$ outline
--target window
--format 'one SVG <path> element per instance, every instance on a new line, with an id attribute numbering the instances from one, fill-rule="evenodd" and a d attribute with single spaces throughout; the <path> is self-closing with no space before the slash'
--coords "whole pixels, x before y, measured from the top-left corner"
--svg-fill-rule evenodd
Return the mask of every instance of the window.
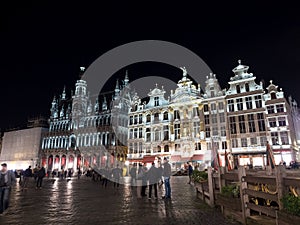
<path id="1" fill-rule="evenodd" d="M 209 138 L 210 136 L 210 127 L 206 127 L 205 130 L 206 138 Z"/>
<path id="2" fill-rule="evenodd" d="M 239 125 L 240 133 L 246 133 L 245 119 L 244 115 L 240 115 L 239 117 L 238 115 Z"/>
<path id="3" fill-rule="evenodd" d="M 278 138 L 278 132 L 273 132 L 272 131 L 271 136 L 272 145 L 279 145 Z"/>
<path id="4" fill-rule="evenodd" d="M 154 116 L 154 121 L 159 121 L 159 113 L 155 113 Z"/>
<path id="5" fill-rule="evenodd" d="M 235 117 L 229 117 L 229 119 L 230 125 L 229 123 L 230 127 L 230 133 L 232 134 L 236 134 L 237 133 L 236 126 L 236 122 Z"/>
<path id="6" fill-rule="evenodd" d="M 175 123 L 174 128 L 175 139 L 179 139 L 180 137 L 180 124 L 176 124 Z"/>
<path id="7" fill-rule="evenodd" d="M 211 111 L 216 110 L 216 103 L 211 103 Z"/>
<path id="8" fill-rule="evenodd" d="M 255 95 L 255 100 L 256 108 L 261 108 L 262 106 L 262 99 L 261 95 L 257 95 L 256 97 Z"/>
<path id="9" fill-rule="evenodd" d="M 154 97 L 154 106 L 159 106 L 159 97 Z"/>
<path id="10" fill-rule="evenodd" d="M 221 126 L 221 136 L 226 136 L 226 127 L 225 126 Z"/>
<path id="11" fill-rule="evenodd" d="M 138 145 L 137 147 L 138 143 L 137 144 L 135 141 L 134 145 L 133 149 L 134 147 L 134 152 L 135 154 L 138 153 Z"/>
<path id="12" fill-rule="evenodd" d="M 247 147 L 247 138 L 241 138 L 241 146 L 243 147 Z"/>
<path id="13" fill-rule="evenodd" d="M 164 135 L 164 139 L 162 140 L 169 140 L 169 126 L 168 125 L 164 125 L 163 128 Z"/>
<path id="14" fill-rule="evenodd" d="M 246 92 L 249 92 L 250 91 L 249 86 L 249 84 L 247 83 L 245 83 L 245 88 Z"/>
<path id="15" fill-rule="evenodd" d="M 212 131 L 212 135 L 215 136 L 219 135 L 218 134 L 218 127 L 213 127 Z"/>
<path id="16" fill-rule="evenodd" d="M 273 92 L 269 95 L 271 95 L 271 99 L 276 99 L 276 93 Z"/>
<path id="17" fill-rule="evenodd" d="M 251 133 L 256 132 L 255 126 L 254 115 L 252 114 L 248 114 L 248 124 L 249 132 Z"/>
<path id="18" fill-rule="evenodd" d="M 227 142 L 226 141 L 222 141 L 222 149 L 227 149 Z"/>
<path id="19" fill-rule="evenodd" d="M 169 145 L 165 145 L 164 148 L 164 152 L 169 152 Z"/>
<path id="20" fill-rule="evenodd" d="M 260 145 L 262 146 L 266 146 L 267 140 L 266 136 L 262 136 L 261 138 L 260 136 Z"/>
<path id="21" fill-rule="evenodd" d="M 275 113 L 274 107 L 272 104 L 271 106 L 267 106 L 267 110 L 268 114 L 272 114 Z"/>
<path id="22" fill-rule="evenodd" d="M 201 150 L 201 143 L 200 142 L 196 142 L 195 145 L 195 150 Z"/>
<path id="23" fill-rule="evenodd" d="M 218 104 L 219 110 L 223 110 L 224 108 L 224 103 L 223 102 L 219 102 Z"/>
<path id="24" fill-rule="evenodd" d="M 210 142 L 207 142 L 207 150 L 211 150 L 212 148 L 212 146 Z"/>
<path id="25" fill-rule="evenodd" d="M 223 113 L 219 113 L 219 117 L 220 123 L 226 122 L 225 121 L 225 114 Z"/>
<path id="26" fill-rule="evenodd" d="M 146 141 L 149 142 L 151 141 L 151 135 L 150 128 L 146 128 Z"/>
<path id="27" fill-rule="evenodd" d="M 210 87 L 210 91 L 211 97 L 215 97 L 214 87 Z"/>
<path id="28" fill-rule="evenodd" d="M 180 151 L 180 144 L 175 144 L 175 151 Z"/>
<path id="29" fill-rule="evenodd" d="M 252 105 L 252 97 L 250 96 L 251 97 L 247 97 L 245 98 L 246 102 L 246 108 L 248 109 L 252 109 L 253 108 Z"/>
<path id="30" fill-rule="evenodd" d="M 161 146 L 157 146 L 157 152 L 161 152 Z"/>
<path id="31" fill-rule="evenodd" d="M 232 148 L 236 148 L 239 147 L 238 142 L 238 140 L 236 139 L 232 139 L 231 142 Z"/>
<path id="32" fill-rule="evenodd" d="M 204 106 L 204 110 L 203 108 L 204 112 L 208 112 L 209 110 L 208 105 L 206 103 Z"/>
<path id="33" fill-rule="evenodd" d="M 276 107 L 277 113 L 284 112 L 284 105 L 282 104 L 278 104 L 280 105 L 276 105 Z"/>
<path id="34" fill-rule="evenodd" d="M 282 145 L 286 145 L 289 144 L 288 132 L 286 131 L 282 132 L 280 132 L 281 143 Z"/>
<path id="35" fill-rule="evenodd" d="M 228 100 L 228 108 L 229 112 L 233 112 L 234 110 L 234 101 L 232 100 Z"/>
<path id="36" fill-rule="evenodd" d="M 142 138 L 143 134 L 142 136 L 143 131 L 142 133 L 143 129 L 141 128 L 139 128 L 139 138 Z"/>
<path id="37" fill-rule="evenodd" d="M 138 129 L 136 127 L 134 130 L 134 138 L 136 139 L 138 136 Z"/>
<path id="38" fill-rule="evenodd" d="M 137 111 L 138 105 L 136 103 L 134 106 L 134 111 Z"/>
<path id="39" fill-rule="evenodd" d="M 286 118 L 284 117 L 278 117 L 278 122 L 279 126 L 286 126 Z"/>
<path id="40" fill-rule="evenodd" d="M 241 98 L 237 99 L 237 109 L 240 110 L 238 111 L 243 110 L 243 100 L 244 99 Z"/>
<path id="41" fill-rule="evenodd" d="M 195 122 L 193 123 L 194 137 L 199 137 L 197 135 L 201 134 L 200 133 L 200 123 L 199 122 Z"/>
<path id="42" fill-rule="evenodd" d="M 216 124 L 217 122 L 217 114 L 213 114 L 211 115 L 212 119 L 212 124 Z"/>
<path id="43" fill-rule="evenodd" d="M 168 120 L 168 112 L 166 112 L 168 111 L 164 112 L 163 116 L 163 120 Z"/>
<path id="44" fill-rule="evenodd" d="M 252 137 L 251 139 L 250 137 L 250 144 L 253 145 L 257 145 L 257 138 L 256 137 Z"/>
<path id="45" fill-rule="evenodd" d="M 258 113 L 257 116 L 258 123 L 259 131 L 265 131 L 266 130 L 265 126 L 265 122 L 263 113 Z"/>
<path id="46" fill-rule="evenodd" d="M 129 139 L 133 139 L 133 129 L 130 129 L 129 132 Z"/>
<path id="47" fill-rule="evenodd" d="M 180 119 L 180 117 L 179 110 L 174 110 L 174 117 L 175 121 L 176 119 Z"/>
<path id="48" fill-rule="evenodd" d="M 150 122 L 151 120 L 151 115 L 149 114 L 147 114 L 146 118 L 146 122 Z"/>
<path id="49" fill-rule="evenodd" d="M 237 93 L 240 93 L 241 92 L 240 85 L 236 85 L 236 89 Z"/>
<path id="50" fill-rule="evenodd" d="M 204 122 L 205 124 L 209 124 L 210 123 L 209 120 L 209 115 L 204 115 Z"/>
<path id="51" fill-rule="evenodd" d="M 133 152 L 133 143 L 129 143 L 129 153 L 132 154 Z"/>
<path id="52" fill-rule="evenodd" d="M 132 125 L 133 123 L 133 116 L 130 116 L 130 120 L 128 121 L 130 121 L 129 125 Z"/>
<path id="53" fill-rule="evenodd" d="M 142 114 L 139 114 L 139 124 L 142 124 Z"/>
<path id="54" fill-rule="evenodd" d="M 269 123 L 270 127 L 276 127 L 277 126 L 276 123 L 276 118 L 269 118 Z"/>
<path id="55" fill-rule="evenodd" d="M 198 107 L 194 107 L 193 110 L 193 117 L 198 117 L 199 115 L 199 111 Z"/>
<path id="56" fill-rule="evenodd" d="M 160 141 L 160 129 L 155 129 L 154 134 L 155 132 L 155 136 L 153 137 L 155 137 L 155 141 Z"/>
<path id="57" fill-rule="evenodd" d="M 143 153 L 143 143 L 141 142 L 139 142 L 139 152 L 140 154 Z"/>
<path id="58" fill-rule="evenodd" d="M 136 114 L 134 117 L 134 124 L 137 124 L 138 122 L 138 116 Z"/>

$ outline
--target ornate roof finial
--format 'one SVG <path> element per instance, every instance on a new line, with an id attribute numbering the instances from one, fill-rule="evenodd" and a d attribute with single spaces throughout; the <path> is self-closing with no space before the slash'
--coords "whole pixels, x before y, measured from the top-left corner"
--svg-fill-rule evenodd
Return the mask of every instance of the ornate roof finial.
<path id="1" fill-rule="evenodd" d="M 85 67 L 81 66 L 80 69 L 80 71 L 84 72 L 85 71 Z"/>
<path id="2" fill-rule="evenodd" d="M 156 89 L 158 84 L 157 83 L 156 84 L 155 83 Z"/>
<path id="3" fill-rule="evenodd" d="M 187 71 L 185 67 L 184 66 L 179 68 L 183 71 L 183 76 L 186 77 L 187 73 Z"/>
<path id="4" fill-rule="evenodd" d="M 273 80 L 270 80 L 270 84 L 273 84 Z"/>
<path id="5" fill-rule="evenodd" d="M 239 58 L 238 63 L 240 66 L 241 64 L 241 60 Z"/>

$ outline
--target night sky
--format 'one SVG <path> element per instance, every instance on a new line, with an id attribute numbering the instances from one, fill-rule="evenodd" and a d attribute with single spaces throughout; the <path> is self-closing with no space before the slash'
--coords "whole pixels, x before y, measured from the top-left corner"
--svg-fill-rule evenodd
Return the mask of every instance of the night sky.
<path id="1" fill-rule="evenodd" d="M 47 2 L 17 3 L 13 1 L 7 5 L 0 4 L 0 62 L 1 86 L 0 90 L 1 106 L 0 126 L 1 130 L 26 124 L 27 118 L 40 115 L 48 116 L 53 96 L 61 94 L 65 84 L 69 95 L 78 77 L 80 66 L 88 66 L 101 55 L 110 49 L 129 42 L 141 40 L 161 40 L 173 42 L 188 48 L 201 57 L 217 76 L 223 89 L 228 87 L 227 83 L 232 75 L 232 70 L 237 64 L 237 60 L 241 59 L 243 64 L 250 66 L 249 72 L 253 73 L 257 78 L 257 82 L 264 80 L 266 88 L 271 78 L 275 84 L 282 88 L 286 96 L 291 95 L 300 103 L 299 85 L 300 81 L 299 71 L 300 59 L 300 15 L 296 6 L 261 3 L 242 4 L 242 0 L 236 3 L 219 5 L 215 2 L 210 5 L 193 6 L 186 3 L 163 5 L 156 5 L 144 2 L 139 5 L 112 2 L 112 5 L 95 5 L 91 3 L 78 3 L 67 2 L 54 4 Z M 142 63 L 128 67 L 131 80 L 142 74 L 146 76 L 162 74 L 175 74 L 170 77 L 176 81 L 181 77 L 181 71 L 173 67 L 157 63 Z M 120 70 L 116 76 L 124 76 L 124 70 Z"/>

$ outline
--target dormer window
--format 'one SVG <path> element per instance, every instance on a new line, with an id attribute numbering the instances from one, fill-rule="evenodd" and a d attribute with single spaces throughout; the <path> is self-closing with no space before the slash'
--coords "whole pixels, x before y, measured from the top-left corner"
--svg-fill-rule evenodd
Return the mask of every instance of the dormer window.
<path id="1" fill-rule="evenodd" d="M 241 92 L 240 85 L 236 85 L 236 89 L 237 93 L 240 93 Z"/>
<path id="2" fill-rule="evenodd" d="M 246 92 L 249 92 L 250 91 L 249 86 L 248 82 L 247 84 L 246 82 L 245 87 Z"/>
<path id="3" fill-rule="evenodd" d="M 277 93 L 273 92 L 271 94 L 271 99 L 276 99 L 276 94 Z"/>
<path id="4" fill-rule="evenodd" d="M 159 97 L 154 97 L 154 106 L 159 106 Z"/>

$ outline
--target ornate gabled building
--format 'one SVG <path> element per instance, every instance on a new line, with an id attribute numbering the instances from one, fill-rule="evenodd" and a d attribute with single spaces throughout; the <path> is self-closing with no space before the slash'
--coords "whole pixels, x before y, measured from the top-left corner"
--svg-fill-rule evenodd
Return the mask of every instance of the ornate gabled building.
<path id="1" fill-rule="evenodd" d="M 290 106 L 284 96 L 284 94 L 281 88 L 278 91 L 278 86 L 274 85 L 272 80 L 267 88 L 267 92 L 264 96 L 266 108 L 266 115 L 268 132 L 269 132 L 268 136 L 274 152 L 275 163 L 278 164 L 283 161 L 288 162 L 295 160 L 298 149 L 295 129 L 293 121 L 292 114 Z"/>
<path id="2" fill-rule="evenodd" d="M 283 161 L 290 162 L 299 157 L 296 136 L 297 130 L 294 125 L 295 115 L 300 115 L 294 108 L 290 109 L 282 91 L 278 91 L 276 86 L 271 83 L 267 88 L 267 94 L 261 82 L 256 84 L 254 75 L 248 72 L 249 67 L 241 64 L 239 59 L 239 65 L 232 70 L 234 74 L 228 83 L 230 88 L 222 90 L 215 75 L 211 74 L 206 77 L 205 87 L 202 93 L 199 85 L 195 86 L 187 76 L 187 71 L 183 68 L 183 78 L 178 82 L 176 91 L 171 91 L 167 101 L 164 97 L 165 91 L 156 87 L 148 93 L 149 99 L 148 103 L 141 104 L 141 100 L 136 95 L 133 109 L 129 113 L 129 127 L 128 142 L 129 152 L 128 159 L 132 162 L 151 162 L 163 156 L 169 156 L 174 169 L 181 166 L 185 161 L 192 161 L 207 167 L 219 155 L 218 163 L 225 166 L 225 155 L 234 166 L 241 165 L 266 166 L 266 145 L 268 140 L 272 145 L 276 164 Z"/>
<path id="3" fill-rule="evenodd" d="M 58 98 L 54 97 L 50 111 L 49 126 L 49 132 L 43 137 L 42 146 L 42 164 L 46 166 L 49 171 L 53 170 L 70 169 L 76 170 L 77 168 L 98 167 L 112 166 L 116 160 L 123 162 L 127 159 L 127 128 L 128 106 L 131 101 L 131 94 L 127 72 L 122 86 L 117 82 L 115 90 L 109 93 L 101 94 L 93 101 L 88 92 L 86 81 L 82 79 L 78 80 L 75 85 L 75 93 L 68 98 L 64 89 L 62 95 Z M 83 73 L 85 69 L 81 68 Z"/>
<path id="4" fill-rule="evenodd" d="M 255 166 L 266 166 L 266 145 L 268 140 L 272 146 L 276 164 L 282 161 L 290 162 L 299 158 L 298 144 L 300 143 L 300 114 L 296 104 L 290 97 L 288 103 L 281 89 L 274 85 L 272 81 L 265 91 L 262 82 L 256 84 L 254 75 L 248 72 L 249 67 L 241 64 L 241 60 L 233 70 L 234 76 L 230 78 L 228 90 L 221 88 L 215 74 L 211 74 L 206 77 L 205 86 L 203 90 L 189 79 L 185 67 L 181 68 L 183 72 L 182 79 L 178 81 L 177 88 L 166 97 L 164 88 L 156 86 L 148 94 L 147 101 L 140 99 L 137 93 L 132 93 L 130 86 L 127 71 L 123 82 L 116 81 L 115 91 L 100 94 L 94 101 L 89 95 L 86 81 L 81 79 L 76 82 L 75 93 L 68 97 L 65 88 L 59 98 L 54 97 L 50 111 L 49 126 L 49 132 L 44 135 L 42 143 L 42 163 L 50 170 L 65 168 L 74 169 L 81 167 L 101 167 L 114 165 L 115 161 L 132 163 L 139 162 L 150 163 L 163 157 L 169 157 L 174 169 L 178 169 L 184 162 L 191 161 L 205 167 L 210 166 L 212 161 L 216 160 L 224 167 L 228 155 L 229 162 L 235 166 L 251 164 Z"/>

